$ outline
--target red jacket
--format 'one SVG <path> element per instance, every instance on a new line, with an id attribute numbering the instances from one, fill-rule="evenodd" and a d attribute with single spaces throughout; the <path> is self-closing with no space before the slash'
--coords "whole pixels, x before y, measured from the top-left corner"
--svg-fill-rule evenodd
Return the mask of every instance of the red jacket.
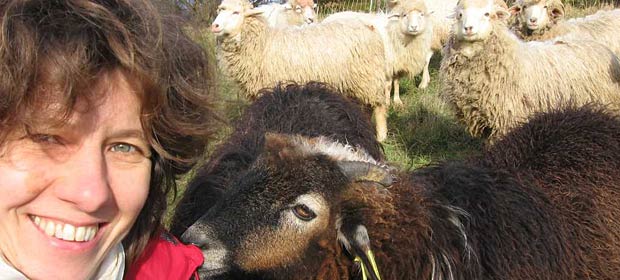
<path id="1" fill-rule="evenodd" d="M 131 280 L 178 280 L 199 279 L 196 270 L 203 264 L 203 256 L 200 249 L 192 245 L 185 245 L 181 243 L 170 234 L 166 232 L 162 232 L 159 236 L 150 240 L 141 256 L 130 266 L 124 279 Z"/>

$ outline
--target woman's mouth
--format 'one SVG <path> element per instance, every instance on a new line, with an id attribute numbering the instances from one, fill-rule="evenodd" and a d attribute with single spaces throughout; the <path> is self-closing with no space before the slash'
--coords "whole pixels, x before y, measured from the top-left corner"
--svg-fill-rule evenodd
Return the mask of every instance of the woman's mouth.
<path id="1" fill-rule="evenodd" d="M 86 242 L 92 240 L 96 235 L 99 229 L 99 224 L 96 224 L 88 226 L 77 226 L 66 223 L 59 222 L 33 215 L 29 215 L 31 219 L 38 228 L 48 236 L 57 238 L 65 241 L 82 242 Z"/>

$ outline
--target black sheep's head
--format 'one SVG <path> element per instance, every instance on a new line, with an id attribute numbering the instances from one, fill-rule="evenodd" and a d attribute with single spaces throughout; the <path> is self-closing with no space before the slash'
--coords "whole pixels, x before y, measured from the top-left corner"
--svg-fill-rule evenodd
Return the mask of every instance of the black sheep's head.
<path id="1" fill-rule="evenodd" d="M 389 192 L 383 187 L 391 184 L 391 176 L 385 167 L 379 165 L 366 153 L 321 137 L 310 139 L 299 136 L 291 136 L 276 134 L 266 134 L 263 153 L 248 171 L 240 175 L 228 193 L 182 235 L 182 240 L 200 246 L 206 259 L 199 271 L 201 278 L 220 278 L 225 275 L 229 278 L 238 273 L 242 278 L 291 279 L 312 278 L 325 272 L 326 267 L 340 266 L 333 261 L 347 255 L 348 264 L 356 263 L 368 278 L 381 279 L 371 250 L 367 229 L 364 224 L 364 215 L 357 210 L 365 206 L 359 194 L 365 191 L 385 195 Z"/>

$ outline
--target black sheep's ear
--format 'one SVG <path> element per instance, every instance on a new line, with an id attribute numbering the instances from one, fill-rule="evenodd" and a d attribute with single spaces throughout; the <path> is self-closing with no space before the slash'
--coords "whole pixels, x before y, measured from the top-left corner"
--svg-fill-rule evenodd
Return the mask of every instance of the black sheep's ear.
<path id="1" fill-rule="evenodd" d="M 370 163 L 366 162 L 354 161 L 339 161 L 338 164 L 339 167 L 345 176 L 350 180 L 354 182 L 374 182 L 386 187 L 390 186 L 393 182 L 393 178 L 389 171 L 385 167 Z"/>
<path id="2" fill-rule="evenodd" d="M 365 226 L 361 224 L 355 224 L 347 226 L 343 224 L 339 233 L 339 239 L 345 248 L 352 257 L 354 262 L 360 265 L 363 280 L 369 279 L 374 280 L 381 280 L 381 276 L 372 251 L 371 249 L 370 242 L 367 230 Z"/>

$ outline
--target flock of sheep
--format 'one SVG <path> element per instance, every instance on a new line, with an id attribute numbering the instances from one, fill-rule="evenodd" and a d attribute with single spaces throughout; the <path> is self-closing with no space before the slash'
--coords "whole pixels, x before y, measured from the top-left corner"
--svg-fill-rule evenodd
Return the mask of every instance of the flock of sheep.
<path id="1" fill-rule="evenodd" d="M 336 13 L 318 22 L 311 1 L 290 0 L 289 4 L 255 8 L 245 0 L 223 0 L 211 29 L 218 38 L 218 64 L 240 85 L 253 103 L 247 108 L 231 136 L 215 149 L 210 159 L 196 171 L 177 207 L 170 230 L 185 242 L 201 247 L 206 260 L 199 270 L 201 279 L 424 279 L 436 280 L 481 279 L 620 279 L 620 31 L 620 9 L 598 12 L 585 18 L 564 20 L 564 7 L 559 0 L 519 0 L 510 8 L 501 0 L 393 0 L 387 12 L 374 14 L 351 12 Z M 457 161 L 437 163 L 408 173 L 385 164 L 380 142 L 387 138 L 387 110 L 390 103 L 400 104 L 398 78 L 423 74 L 419 88 L 428 87 L 430 58 L 441 51 L 440 75 L 442 96 L 473 136 L 489 137 L 490 143 L 480 155 Z M 356 101 L 373 108 L 374 129 L 370 117 Z"/>
<path id="2" fill-rule="evenodd" d="M 281 82 L 305 83 L 311 81 L 325 82 L 346 95 L 357 99 L 374 108 L 377 138 L 382 142 L 387 136 L 387 109 L 390 103 L 390 91 L 394 91 L 394 104 L 400 104 L 398 78 L 423 73 L 419 88 L 426 88 L 430 79 L 428 68 L 432 53 L 443 51 L 440 73 L 442 82 L 441 93 L 473 135 L 495 138 L 503 135 L 517 124 L 526 121 L 532 113 L 547 110 L 569 102 L 577 105 L 592 102 L 599 102 L 618 107 L 620 100 L 618 92 L 620 43 L 620 34 L 614 31 L 620 26 L 620 10 L 602 11 L 584 18 L 564 20 L 563 4 L 557 0 L 520 0 L 510 8 L 501 0 L 460 1 L 452 0 L 394 0 L 389 2 L 389 12 L 376 14 L 345 12 L 330 15 L 319 23 L 313 13 L 298 13 L 306 8 L 294 3 L 295 8 L 281 13 L 291 18 L 301 18 L 302 27 L 267 21 L 264 9 L 254 7 L 246 0 L 223 0 L 211 29 L 219 39 L 218 61 L 227 74 L 239 83 L 249 98 L 254 99 L 261 88 L 271 87 Z M 524 42 L 543 37 L 546 41 Z"/>

